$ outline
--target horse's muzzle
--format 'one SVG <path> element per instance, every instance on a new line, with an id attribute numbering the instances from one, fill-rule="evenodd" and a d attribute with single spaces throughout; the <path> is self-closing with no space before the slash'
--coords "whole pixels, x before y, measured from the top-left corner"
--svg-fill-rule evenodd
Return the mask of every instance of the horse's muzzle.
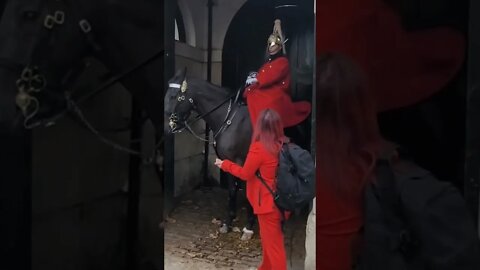
<path id="1" fill-rule="evenodd" d="M 178 117 L 174 112 L 169 118 L 169 122 L 170 132 L 172 133 L 176 133 L 181 132 L 182 129 L 179 129 L 177 122 L 178 121 Z"/>

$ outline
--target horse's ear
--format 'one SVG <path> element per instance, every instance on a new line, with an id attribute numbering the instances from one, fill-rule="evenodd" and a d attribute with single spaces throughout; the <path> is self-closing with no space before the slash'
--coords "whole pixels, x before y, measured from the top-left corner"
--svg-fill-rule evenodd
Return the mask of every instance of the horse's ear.
<path id="1" fill-rule="evenodd" d="M 179 70 L 178 68 L 174 76 L 177 78 L 180 78 L 182 75 L 183 77 L 184 69 L 179 68 Z"/>
<path id="2" fill-rule="evenodd" d="M 187 67 L 182 68 L 184 69 L 179 68 L 179 70 L 178 68 L 175 74 L 175 78 L 180 79 L 182 79 L 183 80 L 186 76 L 187 71 Z"/>

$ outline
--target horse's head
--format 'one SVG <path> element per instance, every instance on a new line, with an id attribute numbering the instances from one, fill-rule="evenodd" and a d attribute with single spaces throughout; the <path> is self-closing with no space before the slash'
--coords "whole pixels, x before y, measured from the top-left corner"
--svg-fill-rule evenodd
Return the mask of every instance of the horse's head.
<path id="1" fill-rule="evenodd" d="M 193 101 L 193 97 L 188 85 L 186 74 L 186 69 L 179 69 L 173 78 L 169 80 L 168 84 L 168 88 L 164 100 L 164 105 L 165 117 L 169 119 L 165 123 L 165 132 L 169 133 L 169 132 L 173 133 L 182 131 L 185 126 L 184 124 L 187 120 L 195 106 Z"/>
<path id="2" fill-rule="evenodd" d="M 7 0 L 0 24 L 0 88 L 2 89 L 1 106 L 10 109 L 0 111 L 0 121 L 10 121 L 15 112 L 14 102 L 20 108 L 27 120 L 43 110 L 47 111 L 59 106 L 65 106 L 62 91 L 64 91 L 74 64 L 82 64 L 80 60 L 89 47 L 90 23 L 75 5 L 81 4 L 77 1 L 69 0 Z"/>

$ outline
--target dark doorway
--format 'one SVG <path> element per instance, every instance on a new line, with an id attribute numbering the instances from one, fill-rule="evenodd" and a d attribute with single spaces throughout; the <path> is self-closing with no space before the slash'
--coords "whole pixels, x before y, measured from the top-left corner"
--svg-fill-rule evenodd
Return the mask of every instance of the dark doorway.
<path id="1" fill-rule="evenodd" d="M 457 76 L 443 89 L 425 101 L 408 107 L 380 114 L 380 124 L 383 134 L 388 138 L 404 146 L 414 160 L 427 169 L 433 172 L 439 179 L 454 183 L 458 188 L 462 189 L 464 185 L 465 139 L 466 92 L 467 86 L 466 61 Z M 454 27 L 467 35 L 468 23 L 468 1 L 454 1 L 448 0 L 430 1 L 406 0 L 408 1 L 385 0 L 399 13 L 404 27 L 410 31 L 418 31 L 435 27 Z"/>
<path id="2" fill-rule="evenodd" d="M 291 67 L 292 83 L 292 95 L 294 99 L 311 100 L 311 87 L 313 75 L 314 53 L 314 24 L 313 1 L 294 1 L 250 0 L 245 3 L 233 19 L 225 37 L 222 58 L 223 65 L 222 70 L 222 85 L 235 90 L 244 85 L 247 76 L 250 71 L 256 71 L 265 62 L 266 41 L 273 28 L 273 21 L 278 18 L 282 20 L 282 29 L 286 38 L 286 48 Z M 298 89 L 306 85 L 310 89 Z"/>
<path id="3" fill-rule="evenodd" d="M 222 59 L 223 64 L 222 71 L 222 82 L 223 86 L 236 90 L 238 87 L 242 86 L 249 71 L 256 71 L 264 61 L 266 40 L 268 36 L 272 31 L 274 16 L 274 10 L 273 1 L 263 0 L 247 1 L 237 13 L 233 19 L 225 37 Z"/>
<path id="4" fill-rule="evenodd" d="M 233 18 L 225 37 L 222 58 L 222 85 L 235 91 L 244 85 L 248 72 L 257 71 L 266 59 L 266 42 L 273 29 L 274 20 L 279 18 L 282 22 L 282 30 L 287 41 L 286 46 L 287 56 L 289 60 L 292 80 L 291 87 L 292 99 L 297 100 L 307 100 L 312 101 L 313 69 L 315 61 L 314 32 L 314 0 L 301 1 L 289 0 L 250 0 L 245 3 Z M 288 136 L 305 138 L 298 144 L 307 149 L 311 148 L 311 120 L 310 118 L 300 127 L 286 130 Z M 221 183 L 224 184 L 223 177 Z"/>

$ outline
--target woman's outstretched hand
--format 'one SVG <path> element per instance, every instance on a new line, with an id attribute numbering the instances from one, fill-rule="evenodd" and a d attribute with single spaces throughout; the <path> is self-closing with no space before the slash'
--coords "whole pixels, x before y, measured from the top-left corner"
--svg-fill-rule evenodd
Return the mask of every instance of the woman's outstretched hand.
<path id="1" fill-rule="evenodd" d="M 215 165 L 220 168 L 221 168 L 223 161 L 224 160 L 221 160 L 217 158 L 216 157 Z"/>

